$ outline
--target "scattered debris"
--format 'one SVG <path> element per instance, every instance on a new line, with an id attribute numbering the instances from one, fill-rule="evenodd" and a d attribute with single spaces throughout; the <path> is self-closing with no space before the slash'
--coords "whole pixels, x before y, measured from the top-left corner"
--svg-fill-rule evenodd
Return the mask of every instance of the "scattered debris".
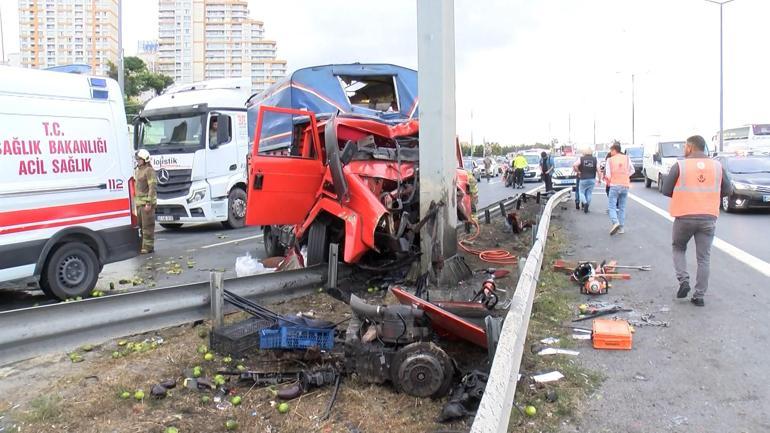
<path id="1" fill-rule="evenodd" d="M 552 337 L 548 337 L 540 340 L 541 343 L 546 344 L 555 344 L 559 343 L 560 339 L 558 338 Z"/>
<path id="2" fill-rule="evenodd" d="M 629 323 L 634 326 L 639 327 L 647 326 L 656 327 L 669 327 L 669 322 L 665 321 L 655 320 L 654 321 L 655 315 L 651 313 L 643 314 L 640 318 L 640 320 L 630 320 Z"/>
<path id="3" fill-rule="evenodd" d="M 488 378 L 488 374 L 477 370 L 474 371 L 464 376 L 459 384 L 453 389 L 449 399 L 443 408 L 437 420 L 439 422 L 448 422 L 456 419 L 474 415 L 479 405 L 485 389 Z"/>
<path id="4" fill-rule="evenodd" d="M 547 347 L 539 351 L 537 354 L 542 356 L 549 355 L 560 354 L 574 356 L 578 356 L 580 352 L 571 350 L 558 348 Z"/>
<path id="5" fill-rule="evenodd" d="M 557 381 L 565 377 L 561 372 L 557 371 L 550 372 L 532 376 L 532 379 L 537 383 L 545 383 Z"/>

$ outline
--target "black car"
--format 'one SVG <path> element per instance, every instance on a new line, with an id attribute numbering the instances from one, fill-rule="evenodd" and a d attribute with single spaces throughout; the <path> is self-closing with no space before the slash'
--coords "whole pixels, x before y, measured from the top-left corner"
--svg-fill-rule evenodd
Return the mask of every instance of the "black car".
<path id="1" fill-rule="evenodd" d="M 733 191 L 731 195 L 723 198 L 721 206 L 724 211 L 729 212 L 740 209 L 762 208 L 770 209 L 770 155 L 749 155 L 743 156 L 719 155 L 716 159 L 723 165 L 729 174 L 732 183 Z"/>
<path id="2" fill-rule="evenodd" d="M 624 150 L 631 160 L 634 167 L 634 172 L 631 176 L 631 180 L 643 180 L 645 177 L 643 171 L 643 155 L 644 151 L 643 147 L 628 147 Z"/>

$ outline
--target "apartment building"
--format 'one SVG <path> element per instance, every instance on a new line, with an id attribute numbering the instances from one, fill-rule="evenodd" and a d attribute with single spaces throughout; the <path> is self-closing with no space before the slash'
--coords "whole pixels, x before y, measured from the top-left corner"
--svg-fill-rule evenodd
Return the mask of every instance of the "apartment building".
<path id="1" fill-rule="evenodd" d="M 176 84 L 189 83 L 209 79 L 251 76 L 253 90 L 257 92 L 263 90 L 278 79 L 286 75 L 286 61 L 276 59 L 276 42 L 265 39 L 263 22 L 249 18 L 248 3 L 244 0 L 159 0 L 159 46 L 157 70 L 174 78 Z"/>
<path id="2" fill-rule="evenodd" d="M 20 56 L 21 67 L 44 68 L 72 64 L 84 64 L 90 66 L 94 74 L 103 75 L 108 73 L 108 60 L 117 63 L 118 53 L 118 0 L 18 0 L 19 18 Z"/>

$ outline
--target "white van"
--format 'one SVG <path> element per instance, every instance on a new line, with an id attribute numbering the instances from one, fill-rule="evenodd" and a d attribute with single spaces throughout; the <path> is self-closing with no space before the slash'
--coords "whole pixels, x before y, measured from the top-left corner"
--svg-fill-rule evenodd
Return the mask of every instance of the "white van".
<path id="1" fill-rule="evenodd" d="M 736 128 L 725 129 L 723 136 L 723 153 L 731 153 L 753 151 L 766 152 L 770 151 L 770 124 L 751 124 Z M 715 150 L 719 148 L 719 130 L 712 137 L 712 146 Z"/>
<path id="2" fill-rule="evenodd" d="M 130 191 L 133 187 L 133 156 L 126 132 L 126 120 L 122 96 L 116 82 L 106 78 L 0 66 L 0 288 L 23 288 L 38 285 L 47 295 L 62 299 L 86 295 L 93 289 L 103 265 L 135 256 L 138 251 L 138 228 L 132 210 Z"/>
<path id="3" fill-rule="evenodd" d="M 659 191 L 662 191 L 662 180 L 668 175 L 670 168 L 685 156 L 685 140 L 670 140 L 662 139 L 658 136 L 652 136 L 646 140 L 644 144 L 643 165 L 642 170 L 645 187 L 650 188 L 653 182 L 655 182 Z M 711 154 L 710 147 L 706 143 L 706 156 Z"/>
<path id="4" fill-rule="evenodd" d="M 177 229 L 185 223 L 221 222 L 226 228 L 238 228 L 244 225 L 246 206 L 246 162 L 249 146 L 246 103 L 251 94 L 251 82 L 249 78 L 212 80 L 173 87 L 147 103 L 134 124 L 134 147 L 148 150 L 158 177 L 156 219 L 165 229 Z M 213 131 L 212 123 L 216 123 L 216 134 Z"/>

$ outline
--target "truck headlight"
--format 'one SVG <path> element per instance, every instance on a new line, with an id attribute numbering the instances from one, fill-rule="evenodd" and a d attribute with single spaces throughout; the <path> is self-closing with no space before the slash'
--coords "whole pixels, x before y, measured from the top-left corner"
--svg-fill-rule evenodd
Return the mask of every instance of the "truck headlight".
<path id="1" fill-rule="evenodd" d="M 754 185 L 749 184 L 741 182 L 733 181 L 733 185 L 734 189 L 741 190 L 756 190 L 756 186 Z"/>
<path id="2" fill-rule="evenodd" d="M 186 199 L 188 204 L 194 203 L 200 201 L 204 199 L 206 195 L 206 190 L 205 188 L 203 189 L 198 189 L 194 191 L 193 192 L 190 198 Z"/>

